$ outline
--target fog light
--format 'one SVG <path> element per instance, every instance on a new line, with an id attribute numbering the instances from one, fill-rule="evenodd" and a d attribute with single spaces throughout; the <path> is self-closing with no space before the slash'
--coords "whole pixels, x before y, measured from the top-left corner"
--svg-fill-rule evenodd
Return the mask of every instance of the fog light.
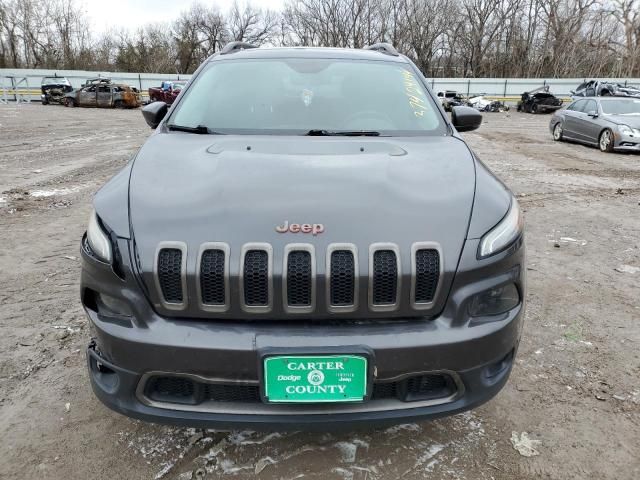
<path id="1" fill-rule="evenodd" d="M 104 314 L 114 314 L 120 316 L 133 316 L 130 308 L 126 302 L 120 299 L 101 293 L 97 295 L 98 299 L 98 312 Z"/>
<path id="2" fill-rule="evenodd" d="M 469 306 L 469 314 L 474 317 L 496 315 L 506 312 L 517 306 L 520 302 L 520 298 L 518 290 L 514 283 L 502 286 L 493 288 L 480 293 L 473 297 Z"/>

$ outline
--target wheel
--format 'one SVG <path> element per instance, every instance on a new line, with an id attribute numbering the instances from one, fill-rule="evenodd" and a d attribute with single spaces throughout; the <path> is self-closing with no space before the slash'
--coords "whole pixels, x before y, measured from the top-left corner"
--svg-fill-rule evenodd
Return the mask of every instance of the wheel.
<path id="1" fill-rule="evenodd" d="M 613 152 L 614 144 L 614 137 L 612 132 L 610 129 L 606 129 L 600 134 L 599 141 L 599 147 L 602 152 Z"/>
<path id="2" fill-rule="evenodd" d="M 72 108 L 76 106 L 75 101 L 74 99 L 70 98 L 66 98 L 65 101 L 65 106 L 70 107 Z"/>
<path id="3" fill-rule="evenodd" d="M 562 122 L 557 122 L 553 129 L 553 137 L 554 141 L 562 141 L 563 133 L 563 131 Z"/>
<path id="4" fill-rule="evenodd" d="M 531 107 L 531 113 L 536 114 L 538 113 L 538 105 L 534 103 Z"/>
<path id="5" fill-rule="evenodd" d="M 113 105 L 115 109 L 120 109 L 124 108 L 124 104 L 122 100 L 116 100 Z"/>

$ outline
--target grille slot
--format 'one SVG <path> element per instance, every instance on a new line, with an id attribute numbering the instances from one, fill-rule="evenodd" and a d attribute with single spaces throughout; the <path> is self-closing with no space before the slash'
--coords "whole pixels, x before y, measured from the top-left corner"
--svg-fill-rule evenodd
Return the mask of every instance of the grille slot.
<path id="1" fill-rule="evenodd" d="M 270 305 L 271 292 L 270 291 L 270 252 L 264 249 L 253 248 L 249 247 L 244 253 L 243 258 L 243 278 L 242 282 L 243 290 L 243 302 L 245 306 L 251 308 L 268 309 Z"/>
<path id="2" fill-rule="evenodd" d="M 355 261 L 354 252 L 350 250 L 335 250 L 331 252 L 330 263 L 330 293 L 329 291 L 330 303 L 333 306 L 351 306 L 355 304 Z"/>
<path id="3" fill-rule="evenodd" d="M 415 256 L 415 285 L 414 298 L 416 303 L 429 303 L 433 302 L 439 281 L 440 273 L 440 259 L 439 252 L 434 249 L 421 249 L 416 251 Z"/>
<path id="4" fill-rule="evenodd" d="M 201 300 L 204 305 L 215 305 L 220 306 L 226 304 L 225 266 L 226 262 L 224 250 L 218 249 L 208 249 L 203 251 L 201 258 L 200 269 L 200 278 Z"/>
<path id="5" fill-rule="evenodd" d="M 165 302 L 171 304 L 184 304 L 183 280 L 182 271 L 184 260 L 184 253 L 182 249 L 178 248 L 161 248 L 158 253 L 157 260 L 157 277 L 162 296 Z"/>
<path id="6" fill-rule="evenodd" d="M 312 259 L 311 252 L 306 250 L 293 250 L 288 253 L 287 260 L 286 282 L 287 302 L 287 306 L 298 307 L 308 307 L 312 305 L 312 288 L 313 278 Z"/>
<path id="7" fill-rule="evenodd" d="M 398 286 L 398 258 L 395 250 L 383 248 L 373 251 L 372 268 L 372 287 L 371 302 L 373 306 L 379 306 L 388 307 L 395 306 L 397 302 Z"/>

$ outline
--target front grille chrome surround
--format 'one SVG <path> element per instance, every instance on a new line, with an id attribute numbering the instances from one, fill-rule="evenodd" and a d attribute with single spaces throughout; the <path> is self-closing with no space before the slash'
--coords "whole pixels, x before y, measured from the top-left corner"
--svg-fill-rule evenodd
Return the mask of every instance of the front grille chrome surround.
<path id="1" fill-rule="evenodd" d="M 240 257 L 239 279 L 240 291 L 240 305 L 242 310 L 248 313 L 269 313 L 273 307 L 273 247 L 268 243 L 248 243 L 243 245 Z M 267 303 L 264 305 L 250 305 L 246 303 L 245 280 L 245 264 L 247 253 L 254 250 L 263 251 L 267 254 Z"/>
<path id="2" fill-rule="evenodd" d="M 185 242 L 171 241 L 166 241 L 158 243 L 154 259 L 154 268 L 153 273 L 159 300 L 162 306 L 167 309 L 176 311 L 185 310 L 188 304 L 189 293 L 187 289 L 186 273 L 187 259 L 187 246 Z M 160 254 L 163 249 L 176 249 L 181 251 L 180 279 L 180 283 L 182 294 L 182 302 L 177 302 L 167 301 L 164 296 L 160 278 L 159 265 Z"/>
<path id="3" fill-rule="evenodd" d="M 424 310 L 432 308 L 435 302 L 438 298 L 442 283 L 442 278 L 444 270 L 444 265 L 442 249 L 439 243 L 433 242 L 417 242 L 412 244 L 411 249 L 411 307 L 416 310 Z M 439 270 L 438 274 L 437 285 L 431 301 L 427 302 L 420 302 L 416 301 L 417 275 L 417 252 L 421 250 L 434 250 L 438 252 Z"/>
<path id="4" fill-rule="evenodd" d="M 358 250 L 356 245 L 348 243 L 333 243 L 327 246 L 325 276 L 326 282 L 327 311 L 334 313 L 346 313 L 356 311 L 359 305 L 359 283 Z M 344 251 L 351 252 L 353 259 L 353 303 L 350 305 L 338 305 L 332 304 L 331 298 L 332 266 L 332 254 L 337 251 Z"/>
<path id="5" fill-rule="evenodd" d="M 199 308 L 208 312 L 225 312 L 229 310 L 230 306 L 230 279 L 229 275 L 230 253 L 230 249 L 229 245 L 223 242 L 208 242 L 201 245 L 198 253 L 196 271 L 196 284 Z M 218 250 L 223 252 L 224 258 L 224 268 L 223 272 L 224 290 L 224 294 L 225 302 L 221 304 L 208 304 L 204 302 L 201 284 L 202 268 L 202 260 L 205 252 L 209 250 Z"/>
<path id="6" fill-rule="evenodd" d="M 282 282 L 282 290 L 283 294 L 282 298 L 284 310 L 289 313 L 311 313 L 315 310 L 316 302 L 316 261 L 315 248 L 312 244 L 298 243 L 294 243 L 285 245 L 283 261 Z M 310 301 L 308 305 L 289 305 L 288 279 L 289 269 L 289 259 L 290 253 L 298 251 L 303 252 L 308 252 L 310 256 L 310 264 L 311 270 Z"/>
<path id="7" fill-rule="evenodd" d="M 403 257 L 396 243 L 374 243 L 368 246 L 368 270 L 360 271 L 358 246 L 350 243 L 333 243 L 328 245 L 326 251 L 318 253 L 312 243 L 291 243 L 283 246 L 282 257 L 278 251 L 278 264 L 274 269 L 274 253 L 272 244 L 260 242 L 245 243 L 233 256 L 229 244 L 222 242 L 207 242 L 199 245 L 197 257 L 188 258 L 186 242 L 164 241 L 157 245 L 153 266 L 156 306 L 175 311 L 185 311 L 190 303 L 202 312 L 227 313 L 235 306 L 247 313 L 268 313 L 277 310 L 291 314 L 332 313 L 349 313 L 367 309 L 371 312 L 394 312 L 402 306 L 415 311 L 427 311 L 433 309 L 443 292 L 444 258 L 440 244 L 429 241 L 413 243 Z M 366 308 L 363 304 L 365 292 L 360 291 L 362 282 L 368 282 Z M 278 278 L 278 287 L 282 287 L 275 299 L 274 278 Z M 401 270 L 408 268 L 410 272 L 403 281 Z M 190 271 L 195 267 L 192 278 L 187 275 L 187 264 Z M 318 288 L 326 289 L 318 296 Z"/>
<path id="8" fill-rule="evenodd" d="M 369 310 L 376 312 L 386 312 L 395 311 L 399 307 L 402 289 L 401 280 L 401 259 L 399 247 L 393 243 L 375 243 L 370 245 L 369 250 L 369 279 L 368 298 Z M 395 303 L 374 303 L 374 279 L 375 275 L 374 268 L 374 257 L 377 252 L 387 250 L 393 252 L 395 256 L 396 270 L 396 286 L 394 299 Z"/>

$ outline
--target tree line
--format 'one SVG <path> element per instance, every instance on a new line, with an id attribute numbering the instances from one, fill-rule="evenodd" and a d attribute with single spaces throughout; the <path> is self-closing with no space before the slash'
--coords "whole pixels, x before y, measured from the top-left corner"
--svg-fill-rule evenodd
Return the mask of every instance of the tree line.
<path id="1" fill-rule="evenodd" d="M 206 58 L 222 48 L 228 41 L 241 40 L 260 45 L 349 47 L 358 48 L 377 42 L 388 42 L 413 60 L 427 77 L 640 77 L 640 0 L 287 0 L 281 11 L 263 10 L 248 4 L 235 3 L 225 12 L 214 4 L 197 3 L 176 13 L 176 19 L 167 23 L 148 23 L 133 31 L 114 29 L 97 34 L 93 33 L 86 14 L 77 0 L 0 0 L 0 67 L 175 73 L 191 73 Z"/>

